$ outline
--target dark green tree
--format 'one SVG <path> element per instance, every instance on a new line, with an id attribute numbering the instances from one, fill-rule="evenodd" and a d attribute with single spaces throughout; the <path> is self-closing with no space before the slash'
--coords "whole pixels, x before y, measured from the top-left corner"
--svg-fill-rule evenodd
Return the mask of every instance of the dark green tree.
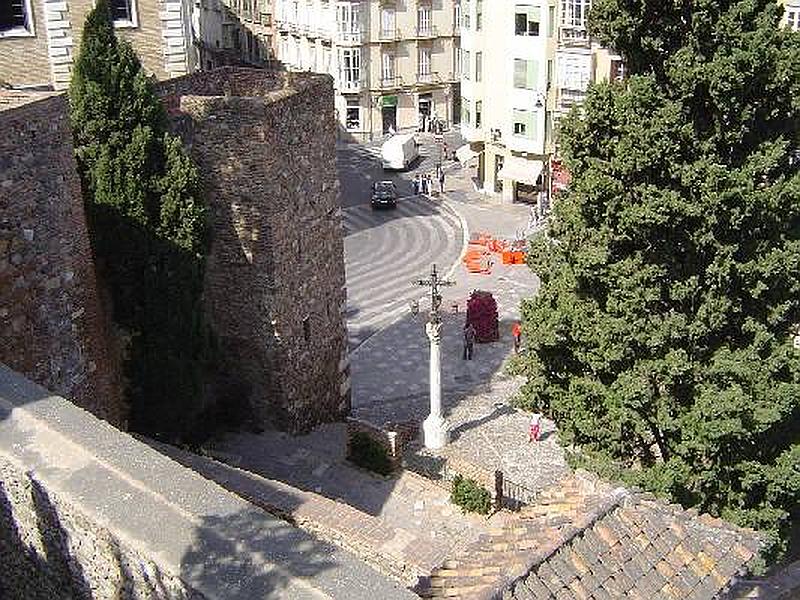
<path id="1" fill-rule="evenodd" d="M 591 16 L 592 34 L 622 54 L 631 75 L 626 82 L 594 85 L 584 106 L 561 122 L 562 151 L 573 178 L 570 190 L 558 197 L 547 233 L 532 240 L 529 264 L 542 280 L 540 295 L 522 304 L 530 352 L 522 367 L 528 379 L 520 403 L 546 411 L 557 420 L 563 440 L 580 448 L 576 460 L 691 506 L 769 533 L 768 560 L 781 555 L 800 504 L 800 352 L 791 346 L 800 318 L 800 35 L 779 28 L 780 9 L 774 0 L 596 0 Z"/>
<path id="2" fill-rule="evenodd" d="M 93 248 L 99 267 L 100 275 L 111 291 L 115 320 L 130 336 L 126 365 L 132 429 L 173 439 L 184 434 L 201 408 L 201 372 L 207 356 L 207 337 L 203 323 L 201 297 L 205 249 L 205 210 L 198 173 L 178 137 L 168 133 L 166 114 L 130 43 L 115 38 L 107 0 L 100 0 L 88 16 L 69 92 L 73 132 Z"/>

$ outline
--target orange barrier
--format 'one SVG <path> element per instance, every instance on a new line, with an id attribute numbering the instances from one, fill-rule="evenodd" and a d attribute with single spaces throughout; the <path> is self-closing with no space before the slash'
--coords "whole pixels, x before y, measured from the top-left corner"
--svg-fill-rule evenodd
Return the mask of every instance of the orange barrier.
<path id="1" fill-rule="evenodd" d="M 489 257 L 490 253 L 485 248 L 480 245 L 474 244 L 471 242 L 463 259 L 465 266 L 469 272 L 476 273 L 487 274 L 491 272 L 491 262 Z"/>
<path id="2" fill-rule="evenodd" d="M 503 264 L 525 264 L 525 253 L 520 251 L 502 251 L 502 260 Z"/>

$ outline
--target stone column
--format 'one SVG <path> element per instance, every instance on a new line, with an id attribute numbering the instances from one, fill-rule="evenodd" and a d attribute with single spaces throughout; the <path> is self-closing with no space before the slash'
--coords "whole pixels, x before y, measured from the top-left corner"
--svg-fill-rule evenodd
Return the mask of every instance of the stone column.
<path id="1" fill-rule="evenodd" d="M 429 376 L 431 413 L 423 424 L 424 443 L 426 448 L 437 449 L 444 447 L 449 442 L 449 426 L 442 415 L 441 398 L 441 365 L 440 358 L 441 336 L 441 322 L 427 322 L 426 327 L 426 333 L 430 342 L 430 355 Z"/>

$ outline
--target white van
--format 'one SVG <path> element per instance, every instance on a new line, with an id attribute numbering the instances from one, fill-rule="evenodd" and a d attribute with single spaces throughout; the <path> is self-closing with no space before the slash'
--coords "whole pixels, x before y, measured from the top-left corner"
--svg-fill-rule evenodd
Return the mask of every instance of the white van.
<path id="1" fill-rule="evenodd" d="M 408 168 L 411 163 L 419 156 L 419 149 L 418 144 L 413 134 L 405 134 L 392 136 L 383 144 L 381 153 L 383 169 L 403 170 Z"/>

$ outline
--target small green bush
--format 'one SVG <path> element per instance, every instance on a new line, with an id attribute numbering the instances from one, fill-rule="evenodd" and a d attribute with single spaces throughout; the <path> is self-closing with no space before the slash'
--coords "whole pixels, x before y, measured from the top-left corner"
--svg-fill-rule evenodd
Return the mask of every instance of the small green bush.
<path id="1" fill-rule="evenodd" d="M 348 458 L 350 461 L 359 466 L 384 476 L 392 473 L 393 469 L 392 463 L 385 448 L 379 443 L 363 432 L 355 432 L 350 441 L 350 450 Z"/>
<path id="2" fill-rule="evenodd" d="M 461 475 L 456 475 L 453 480 L 450 500 L 454 504 L 460 506 L 464 512 L 474 512 L 485 515 L 490 512 L 492 503 L 490 492 L 485 488 L 472 479 L 462 477 Z"/>

